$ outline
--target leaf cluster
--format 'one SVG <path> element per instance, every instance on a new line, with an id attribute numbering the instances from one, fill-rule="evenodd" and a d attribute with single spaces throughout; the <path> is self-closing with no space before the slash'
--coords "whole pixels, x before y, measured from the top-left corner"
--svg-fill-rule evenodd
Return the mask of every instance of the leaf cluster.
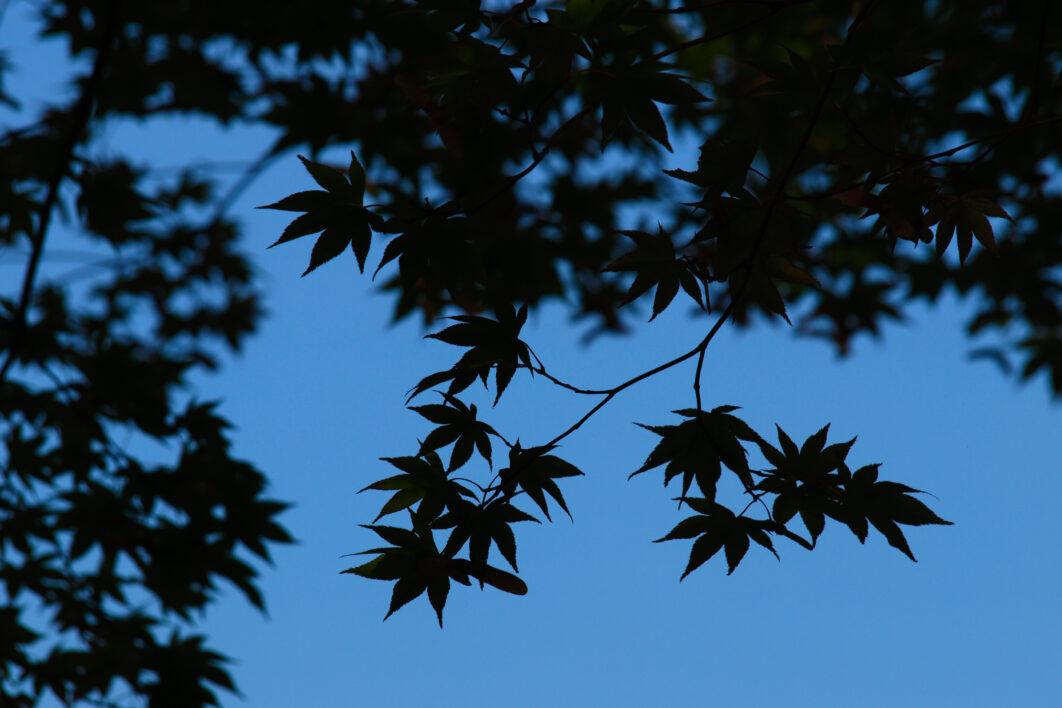
<path id="1" fill-rule="evenodd" d="M 179 394 L 198 371 L 216 367 L 224 350 L 238 348 L 261 320 L 260 298 L 229 209 L 264 167 L 302 150 L 302 165 L 319 188 L 285 196 L 268 207 L 296 214 L 274 245 L 317 234 L 305 275 L 349 249 L 363 272 L 374 240 L 381 241 L 378 288 L 393 295 L 395 317 L 453 318 L 430 337 L 465 350 L 454 365 L 419 379 L 413 397 L 442 386 L 443 403 L 412 408 L 435 427 L 404 457 L 384 458 L 400 472 L 368 485 L 388 495 L 377 520 L 405 510 L 411 527 L 369 525 L 386 542 L 354 573 L 395 582 L 390 613 L 425 592 L 440 618 L 452 580 L 525 593 L 523 580 L 489 564 L 493 548 L 516 570 L 515 523 L 534 518 L 518 506 L 525 495 L 545 517 L 564 503 L 561 480 L 579 472 L 551 452 L 619 392 L 676 365 L 693 363 L 693 402 L 674 425 L 645 426 L 660 439 L 636 475 L 662 467 L 665 483 L 681 478 L 680 502 L 696 513 L 664 538 L 694 538 L 688 573 L 722 550 L 732 572 L 753 542 L 773 552 L 775 535 L 812 548 L 830 518 L 865 540 L 872 526 L 904 554 L 912 555 L 900 526 L 944 523 L 903 484 L 877 480 L 877 466 L 847 467 L 848 443 L 827 445 L 825 428 L 798 447 L 780 429 L 776 448 L 724 407 L 703 410 L 699 381 L 708 345 L 722 326 L 751 327 L 763 317 L 792 320 L 795 334 L 822 338 L 843 355 L 921 298 L 933 302 L 950 288 L 968 298 L 975 352 L 1025 380 L 1046 373 L 1052 393 L 1062 395 L 1062 207 L 1050 173 L 1060 159 L 1061 51 L 1039 3 L 892 2 L 888 3 L 715 2 L 672 4 L 613 0 L 498 4 L 377 0 L 314 4 L 230 2 L 132 3 L 59 0 L 35 6 L 41 37 L 57 38 L 70 54 L 73 94 L 0 134 L 0 246 L 25 268 L 0 295 L 0 544 L 2 693 L 17 705 L 32 705 L 49 693 L 68 703 L 105 703 L 124 690 L 155 705 L 209 705 L 232 684 L 221 657 L 190 632 L 190 620 L 229 581 L 260 605 L 254 561 L 288 538 L 260 471 L 229 454 L 224 421 L 214 407 Z M 587 389 L 547 372 L 521 335 L 530 310 L 560 302 L 593 334 L 625 332 L 634 320 L 627 305 L 653 290 L 652 320 L 674 304 L 680 289 L 695 302 L 696 347 L 610 388 Z M 269 128 L 277 136 L 227 190 L 200 165 L 167 176 L 97 143 L 105 121 L 178 116 Z M 511 445 L 460 396 L 478 379 L 501 397 L 520 368 L 597 401 L 585 417 L 540 446 Z M 67 214 L 95 266 L 70 274 L 50 266 L 52 214 Z M 735 512 L 719 500 L 724 468 L 734 474 L 747 508 Z M 171 453 L 151 461 L 115 442 L 131 435 Z M 352 158 L 335 168 L 319 153 L 340 145 Z M 508 465 L 493 471 L 497 441 L 508 447 Z M 751 444 L 769 461 L 767 470 L 749 467 Z M 28 600 L 47 609 L 41 622 L 21 610 Z M 471 481 L 480 459 L 487 463 L 481 483 Z"/>
<path id="2" fill-rule="evenodd" d="M 529 347 L 518 337 L 527 317 L 527 308 L 526 304 L 517 311 L 511 305 L 497 310 L 493 319 L 476 315 L 461 315 L 448 318 L 459 322 L 440 331 L 425 336 L 450 344 L 469 348 L 450 369 L 429 375 L 422 379 L 412 391 L 411 398 L 441 383 L 449 382 L 447 394 L 451 396 L 464 390 L 478 378 L 486 388 L 491 369 L 495 371 L 495 404 L 499 400 L 519 367 L 532 368 Z"/>
<path id="3" fill-rule="evenodd" d="M 807 439 L 799 448 L 780 427 L 776 430 L 780 446 L 776 448 L 731 415 L 723 414 L 741 425 L 729 424 L 740 429 L 742 436 L 726 432 L 717 421 L 713 429 L 705 425 L 696 430 L 708 441 L 709 455 L 689 456 L 694 431 L 692 422 L 652 429 L 664 438 L 636 474 L 668 461 L 664 484 L 680 473 L 687 479 L 696 480 L 703 497 L 688 497 L 689 482 L 685 482 L 680 501 L 698 513 L 681 521 L 659 541 L 695 538 L 683 578 L 723 549 L 730 575 L 736 568 L 750 547 L 750 539 L 778 557 L 771 536 L 783 536 L 810 550 L 824 531 L 826 517 L 846 525 L 862 544 L 867 539 L 869 524 L 879 531 L 891 545 L 916 560 L 899 525 L 949 525 L 912 494 L 920 491 L 896 482 L 878 481 L 878 465 L 868 465 L 851 472 L 845 461 L 854 440 L 825 446 L 829 424 Z M 736 448 L 727 466 L 735 473 L 751 500 L 739 514 L 715 501 L 720 459 L 714 440 L 727 440 L 726 445 Z M 744 462 L 745 451 L 740 440 L 755 443 L 773 469 L 750 470 Z M 787 526 L 798 515 L 810 539 L 802 537 Z M 764 514 L 758 519 L 745 514 L 760 507 Z M 708 459 L 713 472 L 697 474 Z"/>
<path id="4" fill-rule="evenodd" d="M 353 106 L 334 115 L 388 115 L 388 131 L 363 123 L 352 133 L 370 177 L 375 203 L 362 208 L 382 223 L 381 288 L 395 296 L 395 319 L 420 311 L 427 326 L 447 317 L 447 326 L 427 336 L 464 349 L 456 364 L 419 379 L 410 398 L 441 387 L 444 402 L 412 409 L 437 426 L 420 442 L 416 462 L 451 493 L 432 496 L 410 478 L 375 483 L 393 494 L 384 511 L 410 510 L 412 531 L 424 539 L 438 529 L 453 529 L 440 555 L 453 558 L 469 543 L 468 563 L 485 564 L 492 546 L 516 569 L 513 523 L 527 518 L 514 504 L 525 494 L 548 519 L 554 504 L 566 512 L 560 480 L 579 471 L 550 452 L 619 393 L 670 368 L 690 363 L 695 407 L 678 410 L 679 423 L 643 426 L 660 438 L 634 477 L 662 467 L 665 486 L 680 479 L 678 501 L 696 512 L 664 538 L 694 538 L 688 573 L 722 550 L 732 572 L 753 542 L 775 553 L 777 535 L 811 549 L 831 518 L 865 541 L 872 526 L 913 559 L 901 526 L 945 523 L 900 483 L 877 481 L 875 465 L 851 471 L 845 461 L 852 442 L 826 445 L 826 428 L 798 447 L 779 428 L 777 448 L 737 417 L 734 406 L 703 408 L 700 382 L 708 346 L 723 326 L 749 327 L 764 317 L 790 323 L 795 334 L 822 338 L 846 356 L 860 335 L 878 336 L 918 298 L 934 300 L 952 286 L 976 304 L 969 332 L 1010 338 L 975 351 L 1028 378 L 1046 369 L 1054 392 L 1062 391 L 1062 307 L 1056 267 L 1062 260 L 1058 195 L 1044 189 L 1045 162 L 1060 150 L 1052 139 L 1061 100 L 1056 44 L 1041 40 L 1022 62 L 1009 53 L 1011 36 L 1043 36 L 1038 12 L 1015 5 L 971 8 L 954 3 L 692 3 L 679 7 L 653 2 L 571 0 L 564 3 L 517 3 L 505 8 L 443 3 L 394 3 L 374 14 L 374 36 L 363 40 L 382 60 L 357 79 Z M 632 304 L 651 293 L 651 322 L 677 302 L 697 304 L 690 324 L 700 343 L 614 386 L 591 389 L 560 379 L 539 360 L 521 334 L 528 312 L 555 298 L 591 326 L 587 337 L 630 329 Z M 577 395 L 598 397 L 586 415 L 542 445 L 509 444 L 463 397 L 478 378 L 498 401 L 519 368 Z M 477 450 L 492 476 L 484 483 L 449 476 L 475 465 Z M 723 504 L 724 469 L 733 474 L 745 508 Z M 492 439 L 509 447 L 509 465 L 493 472 Z M 452 443 L 448 465 L 425 461 Z M 767 458 L 769 469 L 750 467 L 749 449 Z M 698 145 L 695 164 L 683 153 Z M 683 146 L 667 165 L 665 152 Z"/>
<path id="5" fill-rule="evenodd" d="M 365 171 L 351 151 L 351 160 L 346 173 L 336 168 L 299 157 L 307 171 L 322 189 L 298 192 L 263 208 L 288 211 L 303 212 L 286 227 L 280 237 L 271 247 L 311 234 L 320 232 L 312 250 L 309 266 L 304 272 L 304 276 L 326 262 L 340 255 L 349 245 L 362 272 L 368 255 L 373 227 L 377 230 L 383 229 L 382 219 L 364 207 Z"/>
<path id="6" fill-rule="evenodd" d="M 276 547 L 293 540 L 281 521 L 286 504 L 270 498 L 263 471 L 232 454 L 223 410 L 202 391 L 203 374 L 240 348 L 262 319 L 261 294 L 240 238 L 240 225 L 227 212 L 238 191 L 226 191 L 210 169 L 187 163 L 162 171 L 113 145 L 100 149 L 101 126 L 118 117 L 194 114 L 223 122 L 251 115 L 252 92 L 237 73 L 201 48 L 222 29 L 215 21 L 225 18 L 233 29 L 246 10 L 188 2 L 184 16 L 169 4 L 55 2 L 34 7 L 36 40 L 50 38 L 69 51 L 63 71 L 71 89 L 49 97 L 44 109 L 18 95 L 2 96 L 13 113 L 0 132 L 0 245 L 5 260 L 0 306 L 0 691 L 5 706 L 62 705 L 218 705 L 220 691 L 236 692 L 226 658 L 197 633 L 196 621 L 229 585 L 260 610 L 265 606 L 257 575 Z M 15 63 L 0 62 L 0 80 L 9 79 Z"/>
<path id="7" fill-rule="evenodd" d="M 549 453 L 550 447 L 523 449 L 518 442 L 510 447 L 509 466 L 498 471 L 495 486 L 476 485 L 478 494 L 465 485 L 472 481 L 451 476 L 453 471 L 466 465 L 474 447 L 489 465 L 491 447 L 487 435 L 499 436 L 489 425 L 475 421 L 475 410 L 450 394 L 442 393 L 447 404 L 410 407 L 432 422 L 441 424 L 426 437 L 417 456 L 382 458 L 403 473 L 379 480 L 362 489 L 395 492 L 382 507 L 376 519 L 406 509 L 411 528 L 373 525 L 365 526 L 392 545 L 365 550 L 355 555 L 374 555 L 370 561 L 343 571 L 372 579 L 395 582 L 387 616 L 426 592 L 441 628 L 451 580 L 467 586 L 471 579 L 518 596 L 527 593 L 527 586 L 518 576 L 489 564 L 491 551 L 494 547 L 514 571 L 518 571 L 516 539 L 512 525 L 519 522 L 539 520 L 514 504 L 512 499 L 525 493 L 549 519 L 546 493 L 570 516 L 570 512 L 555 479 L 583 474 L 575 466 Z M 454 442 L 450 466 L 446 469 L 434 448 Z M 449 531 L 441 551 L 435 539 L 435 533 Z"/>

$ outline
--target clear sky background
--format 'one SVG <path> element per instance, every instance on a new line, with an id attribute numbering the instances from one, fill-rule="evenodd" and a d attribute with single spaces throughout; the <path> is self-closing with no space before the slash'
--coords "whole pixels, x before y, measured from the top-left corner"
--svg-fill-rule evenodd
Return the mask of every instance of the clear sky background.
<path id="1" fill-rule="evenodd" d="M 783 326 L 760 326 L 745 335 L 726 328 L 709 348 L 703 380 L 705 405 L 739 404 L 746 421 L 769 438 L 775 422 L 800 441 L 831 421 L 831 442 L 859 437 L 848 459 L 853 466 L 882 462 L 881 476 L 933 492 L 926 503 L 956 526 L 904 528 L 919 563 L 913 563 L 873 532 L 865 546 L 832 521 L 812 553 L 780 540 L 781 562 L 754 546 L 731 578 L 717 557 L 680 583 L 690 542 L 651 544 L 682 518 L 656 470 L 627 482 L 659 438 L 631 423 L 672 424 L 670 410 L 692 406 L 693 361 L 622 393 L 556 452 L 588 473 L 563 487 L 575 523 L 560 514 L 553 524 L 518 526 L 519 568 L 531 591 L 523 597 L 453 585 L 441 631 L 424 597 L 383 622 L 392 585 L 338 573 L 359 561 L 339 556 L 376 545 L 365 529 L 386 496 L 355 492 L 392 469 L 378 457 L 412 454 L 430 424 L 404 408 L 405 392 L 425 374 L 449 366 L 460 350 L 422 337 L 419 321 L 390 326 L 391 298 L 376 293 L 348 254 L 302 279 L 311 240 L 266 250 L 286 223 L 287 214 L 253 209 L 313 184 L 292 153 L 270 169 L 232 210 L 246 227 L 245 248 L 260 269 L 270 315 L 243 353 L 195 384 L 198 397 L 223 400 L 222 412 L 235 423 L 234 450 L 269 475 L 272 496 L 296 504 L 282 519 L 300 543 L 279 549 L 261 579 L 270 615 L 265 619 L 229 587 L 199 625 L 214 647 L 236 659 L 231 671 L 244 697 L 221 696 L 225 706 L 698 706 L 1062 706 L 1059 511 L 1062 483 L 1058 460 L 1060 408 L 1050 402 L 1043 379 L 1020 388 L 987 363 L 969 363 L 961 324 L 966 307 L 953 297 L 935 309 L 915 308 L 910 322 L 887 327 L 882 341 L 859 340 L 850 359 L 839 361 L 824 343 L 797 339 Z M 609 387 L 694 346 L 707 325 L 676 306 L 630 337 L 600 339 L 587 349 L 560 306 L 533 315 L 523 335 L 554 374 L 589 387 Z M 241 125 L 224 132 L 212 123 L 184 119 L 108 125 L 94 150 L 133 155 L 150 165 L 254 159 L 273 137 L 265 130 Z M 508 438 L 539 445 L 573 423 L 594 403 L 520 372 L 496 409 L 480 395 L 486 419 Z M 4 124 L 26 122 L 44 100 L 64 95 L 67 72 L 58 45 L 35 43 L 18 2 L 2 18 L 0 45 L 18 67 L 6 89 L 25 101 L 23 114 L 0 113 Z M 9 254 L 0 259 L 0 290 L 18 288 L 23 261 Z M 62 274 L 71 264 L 46 260 L 45 276 Z M 57 229 L 49 246 L 74 242 Z M 383 248 L 375 242 L 369 265 L 374 269 Z"/>

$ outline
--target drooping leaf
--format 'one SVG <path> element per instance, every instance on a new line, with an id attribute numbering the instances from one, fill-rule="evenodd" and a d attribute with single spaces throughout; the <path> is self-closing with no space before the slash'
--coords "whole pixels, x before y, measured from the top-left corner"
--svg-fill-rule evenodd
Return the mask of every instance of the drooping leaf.
<path id="1" fill-rule="evenodd" d="M 620 232 L 635 242 L 636 250 L 618 257 L 603 269 L 609 271 L 632 272 L 636 274 L 626 299 L 620 304 L 626 304 L 635 300 L 655 285 L 656 289 L 650 321 L 666 309 L 681 287 L 703 310 L 705 304 L 701 294 L 701 286 L 696 277 L 690 269 L 688 262 L 676 254 L 670 235 L 661 228 L 656 235 L 640 231 L 624 231 Z"/>
<path id="2" fill-rule="evenodd" d="M 457 394 L 478 378 L 486 385 L 491 370 L 495 369 L 496 404 L 507 387 L 517 369 L 521 366 L 531 369 L 530 349 L 518 336 L 527 316 L 527 306 L 523 305 L 518 312 L 511 306 L 497 310 L 495 319 L 474 315 L 463 315 L 450 318 L 458 323 L 426 337 L 469 348 L 450 370 L 430 375 L 420 381 L 411 393 L 410 399 L 444 381 L 451 381 L 447 394 Z"/>
<path id="3" fill-rule="evenodd" d="M 675 476 L 682 475 L 682 494 L 684 498 L 695 480 L 705 498 L 714 499 L 722 464 L 732 470 L 748 488 L 753 485 L 742 441 L 755 441 L 758 437 L 743 421 L 729 413 L 735 408 L 724 405 L 709 412 L 687 409 L 674 412 L 691 419 L 676 426 L 640 426 L 663 437 L 642 466 L 629 476 L 633 477 L 665 463 L 664 485 L 668 484 Z"/>
<path id="4" fill-rule="evenodd" d="M 390 491 L 395 492 L 381 509 L 374 522 L 387 515 L 410 507 L 419 503 L 414 515 L 426 522 L 434 519 L 465 498 L 475 496 L 472 492 L 457 481 L 448 478 L 448 471 L 443 469 L 441 461 L 435 451 L 423 450 L 418 457 L 380 458 L 401 470 L 403 474 L 391 476 L 377 481 L 363 488 L 359 493 L 367 490 Z"/>
<path id="5" fill-rule="evenodd" d="M 511 448 L 509 456 L 509 467 L 500 470 L 501 488 L 509 494 L 513 494 L 518 489 L 529 496 L 550 520 L 550 516 L 545 494 L 549 495 L 571 519 L 571 515 L 556 480 L 564 477 L 579 476 L 583 474 L 579 469 L 557 456 L 546 454 L 551 448 L 543 447 L 523 449 L 518 443 Z"/>
<path id="6" fill-rule="evenodd" d="M 440 426 L 429 433 L 421 445 L 422 451 L 434 450 L 454 442 L 454 445 L 447 470 L 451 471 L 463 465 L 470 459 L 473 449 L 477 449 L 489 465 L 492 464 L 490 435 L 497 435 L 496 431 L 488 424 L 477 419 L 477 410 L 474 404 L 467 406 L 457 398 L 445 392 L 441 392 L 446 404 L 434 404 L 410 408 Z"/>

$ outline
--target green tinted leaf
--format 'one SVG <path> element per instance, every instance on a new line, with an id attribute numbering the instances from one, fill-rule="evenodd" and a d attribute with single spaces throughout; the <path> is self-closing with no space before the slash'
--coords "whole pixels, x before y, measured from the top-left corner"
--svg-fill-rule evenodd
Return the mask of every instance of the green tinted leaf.
<path id="1" fill-rule="evenodd" d="M 424 489 L 404 489 L 397 492 L 384 504 L 379 513 L 374 520 L 374 523 L 384 516 L 405 509 L 419 501 L 424 497 L 425 493 Z"/>
<path id="2" fill-rule="evenodd" d="M 395 475 L 373 483 L 359 490 L 359 493 L 369 490 L 392 491 L 402 489 L 407 489 L 416 484 L 409 475 Z"/>
<path id="3" fill-rule="evenodd" d="M 383 539 L 389 543 L 397 547 L 411 547 L 419 545 L 421 541 L 415 533 L 409 530 L 397 527 L 378 525 L 361 525 L 365 528 L 372 530 Z"/>

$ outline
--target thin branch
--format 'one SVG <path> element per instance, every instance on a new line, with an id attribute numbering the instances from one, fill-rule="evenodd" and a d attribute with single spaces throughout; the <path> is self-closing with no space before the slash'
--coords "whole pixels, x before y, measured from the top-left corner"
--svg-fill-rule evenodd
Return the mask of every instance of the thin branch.
<path id="1" fill-rule="evenodd" d="M 730 316 L 743 296 L 751 279 L 750 275 L 744 278 L 726 308 L 700 343 L 690 351 L 628 380 L 609 390 L 605 398 L 597 404 L 573 425 L 550 441 L 547 445 L 554 445 L 578 429 L 582 424 L 620 392 L 637 383 L 672 367 L 696 355 L 701 355 Z M 774 210 L 784 192 L 784 188 L 790 178 L 819 118 L 833 83 L 835 74 L 831 74 L 800 140 L 797 149 L 780 178 L 775 197 L 767 203 L 766 209 L 750 259 L 750 266 L 763 242 Z M 864 9 L 864 13 L 874 3 L 870 2 Z"/>
<path id="2" fill-rule="evenodd" d="M 802 546 L 808 550 L 814 550 L 814 544 L 795 533 L 791 531 L 783 525 L 775 521 L 775 532 L 786 537 Z"/>
<path id="3" fill-rule="evenodd" d="M 676 8 L 663 8 L 637 7 L 632 9 L 631 13 L 657 15 L 671 15 L 684 14 L 726 5 L 755 5 L 772 7 L 798 4 L 800 0 L 762 0 L 709 0 L 705 2 Z"/>
<path id="4" fill-rule="evenodd" d="M 720 320 L 709 334 L 713 336 L 722 322 L 744 296 L 752 277 L 752 268 L 765 238 L 775 208 L 784 196 L 785 187 L 792 176 L 818 122 L 833 86 L 837 72 L 831 72 L 819 97 L 815 107 L 795 150 L 779 179 L 774 195 L 768 202 L 748 263 L 746 275 L 737 288 Z M 702 405 L 700 380 L 709 337 L 703 342 L 699 352 L 693 387 L 698 414 L 703 410 Z M 849 27 L 845 41 L 846 45 L 850 44 L 856 32 L 865 19 L 875 0 L 869 0 L 862 8 Z M 763 506 L 769 518 L 772 518 L 770 510 L 751 486 L 738 474 L 738 478 L 745 490 L 752 498 L 749 504 L 759 501 Z M 700 428 L 711 441 L 711 434 L 698 415 L 697 420 Z"/>
<path id="5" fill-rule="evenodd" d="M 925 163 L 931 163 L 942 158 L 950 157 L 957 153 L 976 145 L 997 140 L 1022 130 L 1050 125 L 1062 122 L 1062 116 L 1055 116 L 1030 122 L 1016 124 L 995 133 L 970 140 L 957 146 L 932 154 L 907 160 L 899 166 L 885 170 L 878 174 L 856 182 L 824 191 L 805 195 L 783 195 L 784 199 L 797 201 L 814 200 L 832 197 L 855 188 L 876 184 L 890 176 L 906 170 L 913 166 Z M 947 163 L 955 165 L 963 163 Z"/>
<path id="6" fill-rule="evenodd" d="M 763 503 L 761 498 L 768 493 L 764 491 L 756 492 L 748 492 L 751 494 L 752 498 L 737 516 L 739 517 L 743 516 L 752 506 L 758 502 Z M 764 502 L 764 507 L 768 512 L 768 520 L 774 521 L 769 509 Z"/>
<path id="7" fill-rule="evenodd" d="M 619 393 L 628 388 L 644 380 L 673 367 L 691 358 L 705 349 L 732 314 L 736 306 L 737 299 L 732 299 L 720 316 L 709 331 L 696 347 L 685 353 L 676 357 L 669 361 L 629 379 L 610 390 L 604 399 L 597 404 L 574 424 L 550 441 L 546 446 L 553 446 L 582 426 L 581 425 Z"/>
<path id="8" fill-rule="evenodd" d="M 1053 0 L 1045 0 L 1040 25 L 1030 97 L 1025 110 L 1030 114 L 1035 114 L 1039 108 L 1040 94 L 1039 90 L 1044 60 L 1044 47 L 1049 16 Z"/>
<path id="9" fill-rule="evenodd" d="M 770 11 L 758 17 L 730 29 L 692 39 L 661 51 L 651 57 L 651 61 L 657 61 L 665 57 L 690 48 L 715 41 L 737 33 L 768 19 L 787 7 L 809 3 L 815 0 L 785 0 L 777 3 L 764 3 L 773 6 Z"/>
<path id="10" fill-rule="evenodd" d="M 651 369 L 635 376 L 610 389 L 603 391 L 605 397 L 595 405 L 577 421 L 542 447 L 547 450 L 552 449 L 556 444 L 576 431 L 591 417 L 622 391 L 644 380 L 673 367 L 691 358 L 708 345 L 728 318 L 733 313 L 734 301 L 730 302 L 706 336 L 693 349 Z M 483 506 L 495 500 L 501 493 L 501 488 L 491 488 L 492 492 L 491 496 L 483 501 Z M 520 474 L 518 469 L 514 475 Z"/>
<path id="11" fill-rule="evenodd" d="M 248 166 L 240 177 L 222 196 L 216 203 L 211 218 L 208 222 L 208 226 L 216 223 L 222 219 L 228 210 L 272 162 L 283 155 L 285 151 L 272 148 Z"/>
<path id="12" fill-rule="evenodd" d="M 450 477 L 450 480 L 455 481 L 463 481 L 468 483 L 478 488 L 482 494 L 485 490 L 485 488 L 475 481 L 469 478 L 465 477 L 453 476 L 455 477 Z"/>
<path id="13" fill-rule="evenodd" d="M 555 377 L 546 370 L 543 362 L 529 345 L 528 350 L 537 363 L 538 367 L 526 367 L 522 366 L 519 368 L 527 368 L 534 373 L 539 374 L 546 378 L 553 383 L 559 386 L 578 394 L 595 395 L 605 395 L 609 393 L 611 389 L 584 389 L 565 382 Z"/>
<path id="14" fill-rule="evenodd" d="M 542 376 L 556 385 L 578 394 L 589 395 L 606 395 L 611 391 L 608 389 L 584 389 L 565 382 L 557 378 L 551 374 L 540 365 L 537 367 L 526 367 L 522 366 L 518 368 L 528 368 L 528 370 Z"/>
<path id="15" fill-rule="evenodd" d="M 481 210 L 511 189 L 516 184 L 535 169 L 547 156 L 554 142 L 573 124 L 580 120 L 596 106 L 592 106 L 583 109 L 569 118 L 550 136 L 545 145 L 534 157 L 531 163 L 521 171 L 507 177 L 503 185 L 470 209 L 455 212 L 456 215 L 460 213 L 471 215 Z"/>
<path id="16" fill-rule="evenodd" d="M 840 104 L 835 102 L 833 105 L 849 123 L 853 130 L 866 145 L 876 152 L 891 159 L 895 159 L 901 156 L 893 152 L 885 150 L 877 145 L 862 129 L 851 115 Z"/>
<path id="17" fill-rule="evenodd" d="M 775 208 L 784 196 L 784 189 L 792 175 L 819 119 L 833 85 L 836 73 L 831 73 L 826 83 L 794 153 L 779 180 L 774 196 L 769 201 L 749 261 L 749 272 L 738 286 L 725 309 L 702 340 L 693 349 L 651 369 L 631 378 L 604 392 L 604 397 L 572 425 L 541 447 L 548 450 L 577 430 L 588 420 L 622 391 L 644 380 L 673 367 L 693 357 L 698 356 L 697 377 L 695 387 L 700 411 L 700 393 L 699 378 L 706 349 L 723 325 L 731 316 L 744 295 L 751 280 L 751 267 L 765 238 L 768 227 Z M 845 43 L 849 43 L 876 0 L 870 0 L 861 10 L 849 28 Z M 499 485 L 483 502 L 484 506 L 495 499 L 502 493 Z M 516 177 L 521 177 L 535 167 L 540 160 L 536 161 Z M 747 493 L 755 496 L 755 492 L 742 481 Z M 785 5 L 800 4 L 806 0 L 796 0 Z M 572 119 L 579 117 L 589 109 L 585 109 Z M 513 470 L 514 476 L 519 474 L 520 470 Z M 553 381 L 566 387 L 562 382 Z"/>
<path id="18" fill-rule="evenodd" d="M 122 0 L 111 0 L 107 7 L 107 12 L 100 35 L 100 40 L 92 70 L 70 115 L 70 125 L 59 150 L 59 157 L 49 182 L 45 198 L 41 205 L 37 227 L 31 239 L 31 250 L 24 277 L 18 306 L 10 324 L 12 334 L 6 356 L 0 368 L 0 385 L 2 385 L 21 347 L 34 286 L 52 213 L 58 201 L 59 189 L 68 171 L 76 147 L 90 122 L 97 94 L 112 52 L 113 44 L 118 32 L 118 18 Z"/>
<path id="19" fill-rule="evenodd" d="M 701 378 L 706 352 L 706 348 L 700 351 L 698 355 L 697 362 L 695 370 L 693 388 L 695 396 L 696 411 L 703 411 L 701 388 Z"/>

